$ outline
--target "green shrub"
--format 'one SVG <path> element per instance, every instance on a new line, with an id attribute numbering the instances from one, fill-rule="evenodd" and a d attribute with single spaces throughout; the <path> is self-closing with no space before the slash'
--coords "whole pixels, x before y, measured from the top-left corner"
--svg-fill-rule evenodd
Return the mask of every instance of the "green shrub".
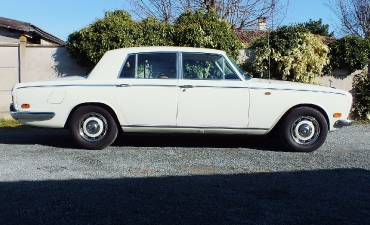
<path id="1" fill-rule="evenodd" d="M 192 11 L 187 11 L 180 15 L 180 16 L 174 23 L 175 30 L 174 43 L 177 46 L 197 47 L 223 50 L 230 56 L 235 59 L 237 59 L 239 55 L 239 50 L 243 49 L 243 46 L 239 39 L 235 35 L 230 24 L 225 20 L 220 18 L 216 12 L 214 11 L 205 12 L 202 8 L 194 12 Z"/>
<path id="2" fill-rule="evenodd" d="M 117 48 L 137 46 L 137 41 L 138 33 L 137 24 L 131 17 L 129 13 L 121 10 L 117 10 L 113 12 L 106 12 L 104 18 L 96 20 L 95 22 L 84 28 L 69 35 L 66 46 L 70 55 L 78 60 L 78 62 L 89 69 L 93 68 L 106 51 Z"/>
<path id="3" fill-rule="evenodd" d="M 108 50 L 127 47 L 150 46 L 184 46 L 210 48 L 224 50 L 235 59 L 238 57 L 239 51 L 242 47 L 241 43 L 234 34 L 229 24 L 214 12 L 205 13 L 202 9 L 195 12 L 185 12 L 172 24 L 165 22 L 161 22 L 156 19 L 151 17 L 141 21 L 134 21 L 128 12 L 120 10 L 110 12 L 106 12 L 104 18 L 97 20 L 86 27 L 69 35 L 66 46 L 70 55 L 89 70 L 91 70 Z"/>
<path id="4" fill-rule="evenodd" d="M 329 55 L 330 57 L 330 63 L 328 71 L 332 71 L 334 69 L 348 69 L 349 74 L 357 70 L 362 70 L 369 64 L 370 48 L 370 40 L 359 37 L 353 36 L 346 36 L 344 37 L 333 41 L 328 44 L 330 51 Z"/>
<path id="5" fill-rule="evenodd" d="M 362 74 L 355 76 L 353 83 L 353 91 L 354 101 L 352 109 L 352 113 L 356 118 L 363 119 L 367 119 L 369 120 L 370 118 L 366 117 L 370 114 L 370 75 L 368 74 L 362 73 Z"/>

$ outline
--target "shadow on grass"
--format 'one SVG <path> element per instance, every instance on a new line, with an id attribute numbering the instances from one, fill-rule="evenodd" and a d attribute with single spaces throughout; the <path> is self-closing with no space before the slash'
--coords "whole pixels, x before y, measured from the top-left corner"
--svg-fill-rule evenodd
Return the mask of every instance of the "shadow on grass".
<path id="1" fill-rule="evenodd" d="M 136 147 L 182 147 L 229 148 L 248 148 L 271 151 L 286 151 L 287 149 L 281 144 L 279 139 L 275 138 L 269 138 L 262 136 L 232 135 L 178 134 L 147 134 L 125 133 L 118 136 L 116 141 L 111 145 L 117 147 L 131 146 Z M 5 144 L 36 144 L 64 148 L 79 148 L 72 139 L 68 130 L 60 129 L 49 129 L 29 128 L 25 127 L 24 129 L 6 128 L 0 128 L 0 143 Z"/>
<path id="2" fill-rule="evenodd" d="M 2 224 L 285 224 L 368 224 L 370 216 L 370 172 L 362 169 L 336 169 L 330 170 L 224 175 L 205 175 L 170 177 L 132 178 L 89 180 L 37 181 L 0 182 L 0 215 Z"/>

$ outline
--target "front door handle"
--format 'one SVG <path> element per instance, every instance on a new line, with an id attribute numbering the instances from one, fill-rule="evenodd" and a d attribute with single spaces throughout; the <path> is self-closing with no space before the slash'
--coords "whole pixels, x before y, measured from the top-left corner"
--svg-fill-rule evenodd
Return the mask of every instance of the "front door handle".
<path id="1" fill-rule="evenodd" d="M 129 84 L 117 84 L 116 87 L 130 87 L 133 85 Z"/>

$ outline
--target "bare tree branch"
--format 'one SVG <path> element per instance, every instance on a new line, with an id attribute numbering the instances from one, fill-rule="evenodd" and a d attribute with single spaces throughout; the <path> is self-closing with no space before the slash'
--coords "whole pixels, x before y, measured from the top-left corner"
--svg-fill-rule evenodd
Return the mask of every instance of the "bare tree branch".
<path id="1" fill-rule="evenodd" d="M 266 17 L 268 22 L 276 25 L 280 24 L 286 14 L 290 1 L 291 0 L 128 0 L 130 4 L 129 11 L 142 19 L 151 16 L 163 21 L 173 22 L 181 13 L 187 10 L 195 10 L 203 6 L 207 10 L 216 10 L 220 17 L 227 20 L 231 24 L 234 29 L 256 29 L 257 21 L 259 17 Z"/>
<path id="2" fill-rule="evenodd" d="M 339 27 L 340 31 L 344 34 L 359 36 L 364 37 L 370 37 L 370 0 L 327 0 L 326 4 L 334 13 L 338 18 L 340 22 Z"/>

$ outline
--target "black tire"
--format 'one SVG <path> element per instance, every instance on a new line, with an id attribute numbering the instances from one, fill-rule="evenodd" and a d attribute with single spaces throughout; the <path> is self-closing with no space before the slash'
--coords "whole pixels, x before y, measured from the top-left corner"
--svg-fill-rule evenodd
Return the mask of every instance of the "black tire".
<path id="1" fill-rule="evenodd" d="M 328 127 L 327 122 L 325 118 L 318 110 L 308 107 L 301 107 L 290 110 L 291 111 L 280 125 L 279 130 L 279 134 L 280 138 L 285 145 L 290 149 L 294 151 L 301 152 L 311 152 L 317 149 L 325 142 L 328 132 Z"/>
<path id="2" fill-rule="evenodd" d="M 117 125 L 115 121 L 109 112 L 104 109 L 100 107 L 94 106 L 82 106 L 75 111 L 72 116 L 69 123 L 69 128 L 72 136 L 75 141 L 83 148 L 94 150 L 100 150 L 112 144 L 116 138 L 118 133 Z"/>

